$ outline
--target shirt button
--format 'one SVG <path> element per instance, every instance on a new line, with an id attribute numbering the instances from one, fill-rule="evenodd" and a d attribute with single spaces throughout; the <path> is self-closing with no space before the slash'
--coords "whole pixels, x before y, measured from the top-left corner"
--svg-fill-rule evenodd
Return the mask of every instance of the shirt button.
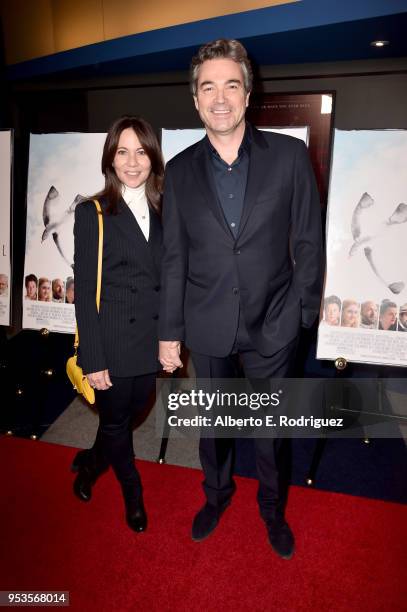
<path id="1" fill-rule="evenodd" d="M 228 167 L 228 171 L 231 172 L 232 171 L 232 167 Z"/>
<path id="2" fill-rule="evenodd" d="M 157 315 L 153 315 L 152 319 L 154 320 L 158 320 L 159 316 L 156 314 Z"/>
<path id="3" fill-rule="evenodd" d="M 131 288 L 131 292 L 134 293 L 138 292 L 137 291 L 136 287 L 132 286 Z"/>
<path id="4" fill-rule="evenodd" d="M 234 295 L 237 295 L 239 293 L 239 289 L 236 287 L 234 287 L 233 290 L 232 289 Z"/>
<path id="5" fill-rule="evenodd" d="M 161 288 L 160 285 L 158 285 L 154 287 L 154 290 L 157 292 L 159 292 Z"/>
<path id="6" fill-rule="evenodd" d="M 240 249 L 235 249 L 234 252 L 234 254 L 238 255 L 242 254 L 241 253 Z"/>
<path id="7" fill-rule="evenodd" d="M 234 222 L 232 222 L 231 225 L 232 228 L 236 227 L 236 223 Z"/>
<path id="8" fill-rule="evenodd" d="M 234 197 L 234 194 L 230 193 L 229 195 L 228 193 L 228 198 L 231 199 L 235 198 Z"/>
<path id="9" fill-rule="evenodd" d="M 130 323 L 134 323 L 135 322 L 135 318 L 130 318 L 129 321 Z"/>

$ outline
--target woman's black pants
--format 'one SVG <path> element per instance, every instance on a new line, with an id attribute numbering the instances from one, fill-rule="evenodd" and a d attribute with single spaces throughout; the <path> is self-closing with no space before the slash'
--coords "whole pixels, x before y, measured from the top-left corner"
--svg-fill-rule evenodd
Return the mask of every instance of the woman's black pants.
<path id="1" fill-rule="evenodd" d="M 99 425 L 96 438 L 91 451 L 93 465 L 98 474 L 111 465 L 120 484 L 126 499 L 135 498 L 141 494 L 142 489 L 140 476 L 134 464 L 134 455 L 132 431 L 132 424 L 138 413 L 143 410 L 155 387 L 156 372 L 144 375 L 132 377 L 119 377 L 111 376 L 112 387 L 105 391 L 96 391 L 96 404 L 99 414 Z"/>

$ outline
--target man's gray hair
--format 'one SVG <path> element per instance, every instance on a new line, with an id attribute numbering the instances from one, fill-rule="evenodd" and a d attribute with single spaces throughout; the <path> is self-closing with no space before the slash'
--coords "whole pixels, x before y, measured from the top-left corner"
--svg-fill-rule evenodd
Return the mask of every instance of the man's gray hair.
<path id="1" fill-rule="evenodd" d="M 200 66 L 207 60 L 218 59 L 230 59 L 241 65 L 243 74 L 244 86 L 246 93 L 251 92 L 253 83 L 253 74 L 251 65 L 245 48 L 238 40 L 230 39 L 218 39 L 202 46 L 191 60 L 190 73 L 190 85 L 192 94 L 196 97 L 197 91 L 197 84 Z"/>

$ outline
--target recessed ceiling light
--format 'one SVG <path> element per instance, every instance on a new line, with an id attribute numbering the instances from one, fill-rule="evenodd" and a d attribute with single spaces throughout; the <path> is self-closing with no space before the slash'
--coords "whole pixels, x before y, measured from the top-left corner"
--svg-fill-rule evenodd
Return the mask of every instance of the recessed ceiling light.
<path id="1" fill-rule="evenodd" d="M 385 40 L 375 40 L 370 43 L 371 46 L 378 47 L 383 47 L 389 44 L 389 41 Z"/>

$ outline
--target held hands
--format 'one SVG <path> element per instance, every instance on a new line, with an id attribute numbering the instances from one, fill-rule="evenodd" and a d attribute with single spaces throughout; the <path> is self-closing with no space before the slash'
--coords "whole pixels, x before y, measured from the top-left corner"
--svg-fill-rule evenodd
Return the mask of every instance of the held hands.
<path id="1" fill-rule="evenodd" d="M 87 374 L 87 378 L 91 387 L 97 390 L 105 390 L 109 389 L 112 385 L 109 374 L 109 372 L 107 369 L 102 371 Z"/>
<path id="2" fill-rule="evenodd" d="M 180 369 L 183 365 L 180 359 L 181 343 L 178 341 L 159 341 L 159 360 L 165 372 L 173 373 L 179 366 Z"/>

